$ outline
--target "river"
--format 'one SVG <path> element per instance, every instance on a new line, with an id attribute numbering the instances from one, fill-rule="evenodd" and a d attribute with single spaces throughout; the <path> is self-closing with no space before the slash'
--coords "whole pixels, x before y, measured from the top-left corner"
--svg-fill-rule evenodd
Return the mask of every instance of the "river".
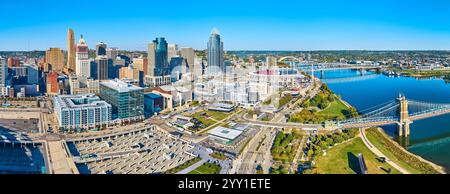
<path id="1" fill-rule="evenodd" d="M 450 84 L 446 84 L 444 80 L 435 78 L 431 79 L 419 79 L 407 77 L 391 77 L 371 72 L 366 72 L 362 73 L 355 70 L 336 70 L 334 71 L 316 72 L 315 76 L 321 78 L 333 91 L 359 110 L 365 110 L 395 99 L 400 93 L 405 95 L 407 99 L 436 103 L 450 103 Z M 411 152 L 444 167 L 448 171 L 450 168 L 450 114 L 440 116 L 417 121 L 411 124 L 411 134 L 405 147 Z M 397 129 L 395 125 L 383 127 L 387 133 L 399 141 L 395 134 Z"/>

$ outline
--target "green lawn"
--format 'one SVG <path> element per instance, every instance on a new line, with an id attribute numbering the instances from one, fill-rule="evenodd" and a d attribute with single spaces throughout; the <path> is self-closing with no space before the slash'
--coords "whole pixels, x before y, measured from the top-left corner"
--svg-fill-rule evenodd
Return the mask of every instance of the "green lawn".
<path id="1" fill-rule="evenodd" d="M 222 160 L 226 160 L 227 157 L 222 153 L 218 152 L 212 152 L 214 153 L 210 154 L 210 156 L 216 159 Z"/>
<path id="2" fill-rule="evenodd" d="M 219 174 L 221 169 L 222 168 L 218 165 L 210 163 L 206 163 L 196 169 L 188 173 L 189 174 Z"/>
<path id="3" fill-rule="evenodd" d="M 327 118 L 331 118 L 335 119 L 339 117 L 344 118 L 345 118 L 344 112 L 349 110 L 349 109 L 344 103 L 339 100 L 335 100 L 325 109 L 317 113 L 317 115 L 326 116 Z"/>
<path id="4" fill-rule="evenodd" d="M 174 174 L 185 169 L 190 166 L 202 160 L 200 159 L 202 158 L 197 157 L 197 158 L 192 159 L 174 168 L 170 169 L 164 173 L 168 174 Z"/>
<path id="5" fill-rule="evenodd" d="M 386 135 L 383 135 L 382 132 L 375 128 L 371 128 L 367 130 L 366 135 L 369 141 L 390 159 L 411 173 L 416 174 L 424 174 L 437 173 L 430 165 L 415 158 L 405 153 L 398 148 L 391 142 L 387 139 Z"/>
<path id="6" fill-rule="evenodd" d="M 378 167 L 382 167 L 386 169 L 391 168 L 393 174 L 399 174 L 399 172 L 386 163 L 382 163 L 377 160 L 375 155 L 367 148 L 360 137 L 355 138 L 342 144 L 340 144 L 328 150 L 326 156 L 318 156 L 315 161 L 315 168 L 313 169 L 313 173 L 324 174 L 355 174 L 359 173 L 360 169 L 358 159 L 358 154 L 362 153 L 366 161 L 367 168 L 370 174 L 386 174 L 386 172 Z"/>
<path id="7" fill-rule="evenodd" d="M 213 120 L 214 119 L 215 119 L 215 120 L 220 121 L 228 117 L 229 115 L 229 114 L 221 112 L 211 111 L 204 111 L 200 112 L 196 112 L 195 114 L 191 115 L 186 115 L 186 116 L 195 118 L 202 122 L 205 126 L 205 128 L 217 123 L 217 122 Z M 210 119 L 209 120 L 206 116 L 202 116 L 202 113 L 206 113 L 209 117 L 214 118 L 212 119 Z"/>

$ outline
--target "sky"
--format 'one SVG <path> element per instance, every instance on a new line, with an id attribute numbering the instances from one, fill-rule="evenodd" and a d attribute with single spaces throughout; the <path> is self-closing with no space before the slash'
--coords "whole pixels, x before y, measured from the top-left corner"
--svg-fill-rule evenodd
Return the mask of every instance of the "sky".
<path id="1" fill-rule="evenodd" d="M 244 0 L 97 0 L 36 0 L 24 1 L 1 1 L 0 22 L 0 51 L 43 50 L 52 47 L 67 49 L 67 28 L 74 29 L 77 41 L 82 33 L 91 48 L 95 48 L 95 44 L 102 41 L 108 43 L 108 46 L 129 50 L 146 50 L 146 45 L 157 37 L 165 37 L 169 43 L 175 43 L 182 47 L 192 47 L 196 49 L 205 49 L 212 28 L 219 29 L 224 42 L 225 50 L 297 50 L 301 51 L 316 50 L 450 50 L 450 1 L 446 0 Z"/>

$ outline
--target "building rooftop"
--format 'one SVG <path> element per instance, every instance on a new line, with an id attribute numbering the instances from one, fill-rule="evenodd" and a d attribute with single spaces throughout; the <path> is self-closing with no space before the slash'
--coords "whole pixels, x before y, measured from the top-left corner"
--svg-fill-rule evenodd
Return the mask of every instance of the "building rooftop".
<path id="1" fill-rule="evenodd" d="M 111 105 L 104 101 L 100 100 L 100 98 L 94 94 L 85 94 L 81 95 L 59 95 L 54 97 L 59 103 L 61 108 L 72 108 L 70 109 L 77 108 L 98 107 L 101 106 L 111 106 Z"/>
<path id="2" fill-rule="evenodd" d="M 243 131 L 235 130 L 236 129 L 231 129 L 219 126 L 209 131 L 208 134 L 213 136 L 216 137 L 227 140 L 231 141 L 235 139 L 240 135 L 241 135 Z"/>
<path id="3" fill-rule="evenodd" d="M 143 90 L 143 88 L 127 83 L 118 79 L 114 79 L 116 80 L 110 80 L 103 82 L 101 82 L 101 86 L 102 85 L 115 90 L 119 92 L 127 92 L 134 91 Z"/>
<path id="4" fill-rule="evenodd" d="M 160 94 L 152 93 L 147 93 L 149 94 L 146 94 L 143 96 L 153 99 L 163 98 L 162 97 Z"/>

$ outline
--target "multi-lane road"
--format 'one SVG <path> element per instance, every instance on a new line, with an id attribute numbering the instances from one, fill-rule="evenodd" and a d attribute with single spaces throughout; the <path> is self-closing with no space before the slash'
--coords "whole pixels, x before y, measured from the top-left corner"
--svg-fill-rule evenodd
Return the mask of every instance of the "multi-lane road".
<path id="1" fill-rule="evenodd" d="M 297 105 L 301 103 L 305 100 L 314 97 L 320 90 L 321 84 L 320 81 L 315 84 L 311 85 L 308 93 L 300 98 L 295 100 L 293 103 L 289 103 L 282 108 L 282 110 L 275 114 L 273 118 L 270 122 L 256 121 L 248 118 L 248 114 L 243 114 L 242 119 L 254 126 L 260 126 L 258 133 L 252 138 L 247 146 L 235 161 L 234 172 L 240 174 L 252 174 L 256 173 L 257 166 L 260 165 L 264 173 L 268 173 L 269 170 L 273 163 L 273 159 L 271 155 L 271 150 L 272 144 L 276 136 L 277 131 L 282 128 L 298 128 L 299 124 L 290 124 L 285 122 L 285 115 L 293 109 L 298 107 Z M 300 128 L 307 130 L 316 130 L 321 126 L 317 125 L 301 125 Z M 301 157 L 301 148 L 299 148 L 296 159 L 297 162 L 299 157 Z M 299 144 L 303 144 L 304 138 Z M 296 161 L 292 164 L 295 165 Z"/>

